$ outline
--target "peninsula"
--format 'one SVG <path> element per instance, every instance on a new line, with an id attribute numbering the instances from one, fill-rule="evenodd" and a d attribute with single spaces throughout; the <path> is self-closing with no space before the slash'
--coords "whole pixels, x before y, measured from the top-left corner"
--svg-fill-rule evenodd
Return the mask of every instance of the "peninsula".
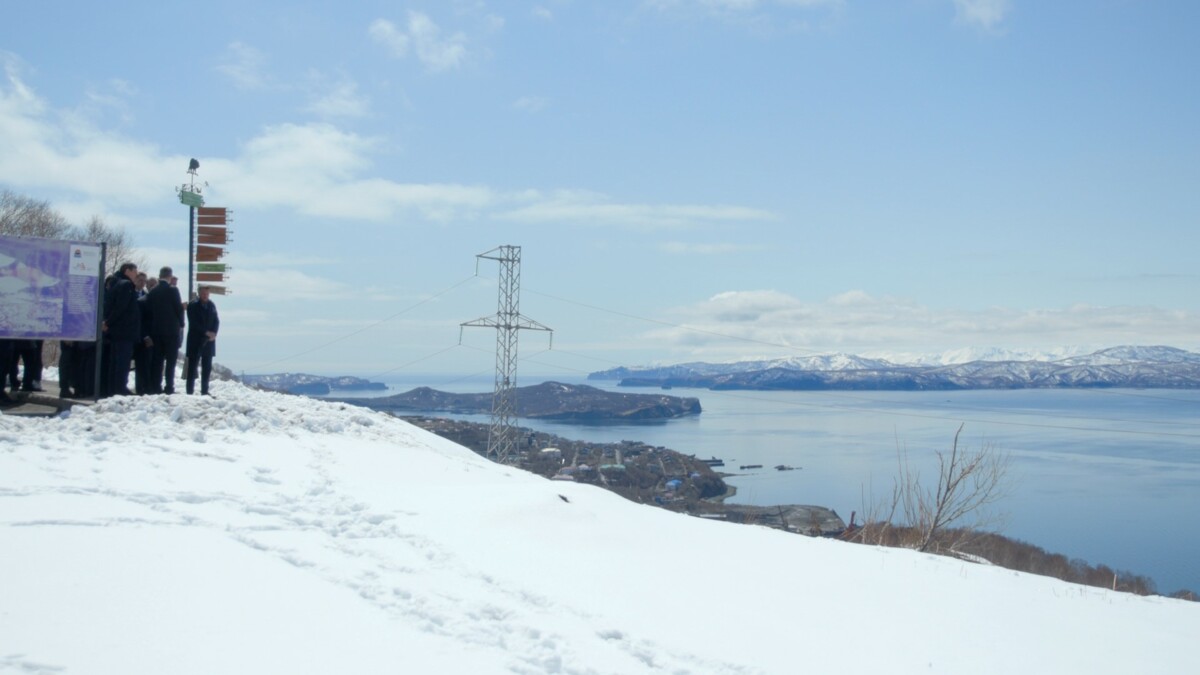
<path id="1" fill-rule="evenodd" d="M 572 385 L 554 381 L 515 389 L 515 415 L 523 418 L 582 422 L 647 421 L 662 420 L 700 414 L 701 406 L 698 399 L 655 394 L 636 394 L 606 391 L 587 385 Z M 492 409 L 493 393 L 449 393 L 426 387 L 420 387 L 404 393 L 391 396 L 371 398 L 338 398 L 356 405 L 394 413 L 434 412 L 464 414 L 489 414 Z"/>

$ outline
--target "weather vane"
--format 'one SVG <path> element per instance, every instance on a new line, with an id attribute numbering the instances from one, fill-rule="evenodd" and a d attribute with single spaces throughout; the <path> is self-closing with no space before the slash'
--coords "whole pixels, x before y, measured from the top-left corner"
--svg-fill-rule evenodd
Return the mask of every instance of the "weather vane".
<path id="1" fill-rule="evenodd" d="M 200 165 L 197 159 L 191 157 L 187 172 L 190 177 L 189 182 L 176 189 L 177 194 L 179 194 L 181 202 L 190 206 L 199 206 L 203 204 L 203 200 L 200 196 L 202 192 L 203 188 L 196 185 L 197 171 Z M 207 187 L 207 182 L 203 182 L 203 187 Z"/>

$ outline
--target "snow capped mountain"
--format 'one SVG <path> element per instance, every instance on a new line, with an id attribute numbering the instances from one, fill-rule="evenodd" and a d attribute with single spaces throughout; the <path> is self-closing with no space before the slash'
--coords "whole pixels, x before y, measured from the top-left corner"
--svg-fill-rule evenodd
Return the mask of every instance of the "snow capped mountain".
<path id="1" fill-rule="evenodd" d="M 1057 362 L 1064 365 L 1116 365 L 1138 363 L 1183 364 L 1195 365 L 1200 363 L 1200 354 L 1167 346 L 1120 346 L 1101 350 L 1090 354 L 1058 359 Z"/>
<path id="2" fill-rule="evenodd" d="M 758 369 L 764 370 L 770 368 L 783 368 L 803 370 L 867 370 L 893 367 L 897 365 L 886 360 L 871 358 L 841 353 L 823 355 L 809 356 L 795 356 L 763 362 L 764 367 Z"/>
<path id="3" fill-rule="evenodd" d="M 991 358 L 960 361 L 973 351 L 945 352 L 932 363 L 899 365 L 882 359 L 868 359 L 841 354 L 728 364 L 687 364 L 662 368 L 637 369 L 619 368 L 589 375 L 589 379 L 616 379 L 627 386 L 676 386 L 721 389 L 776 389 L 809 390 L 834 389 L 901 390 L 1068 387 L 1200 388 L 1200 354 L 1166 346 L 1119 346 L 1087 354 L 1049 359 L 1021 359 L 1019 351 L 987 350 Z M 1069 353 L 1073 349 L 1064 349 L 1055 354 Z"/>
<path id="4" fill-rule="evenodd" d="M 792 356 L 776 359 L 753 360 L 722 364 L 692 362 L 674 365 L 626 368 L 621 367 L 590 374 L 587 379 L 606 380 L 645 376 L 652 373 L 656 377 L 700 377 L 755 372 L 774 369 L 799 370 L 870 370 L 895 367 L 893 363 L 880 359 L 875 359 L 840 353 L 804 356 Z"/>
<path id="5" fill-rule="evenodd" d="M 883 359 L 899 365 L 921 365 L 925 366 L 952 365 L 980 361 L 1000 362 L 1009 361 L 1054 361 L 1091 352 L 1088 348 L 1071 346 L 1050 350 L 1019 350 L 991 347 L 968 347 L 930 354 L 890 353 L 871 353 L 873 357 Z"/>

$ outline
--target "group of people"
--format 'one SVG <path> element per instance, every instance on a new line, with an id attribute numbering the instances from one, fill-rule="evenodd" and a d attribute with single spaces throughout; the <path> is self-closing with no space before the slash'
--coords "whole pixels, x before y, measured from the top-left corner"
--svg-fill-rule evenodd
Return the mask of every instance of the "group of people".
<path id="1" fill-rule="evenodd" d="M 157 279 L 147 277 L 134 263 L 126 262 L 121 265 L 118 272 L 106 279 L 101 316 L 100 383 L 95 382 L 96 362 L 96 342 L 60 342 L 59 374 L 60 397 L 89 398 L 98 393 L 100 397 L 123 395 L 175 394 L 175 374 L 181 341 L 185 346 L 186 394 L 195 394 L 195 380 L 200 379 L 200 393 L 208 396 L 219 321 L 217 308 L 211 300 L 209 287 L 202 285 L 188 303 L 183 302 L 171 267 L 161 267 Z M 9 340 L 0 342 L 0 364 L 12 364 L 12 368 L 4 373 L 5 378 L 12 376 L 16 391 L 15 366 L 17 357 L 7 353 L 26 354 L 32 341 Z M 36 377 L 30 356 L 25 356 L 25 374 L 21 389 L 40 392 L 41 341 L 37 341 Z M 130 391 L 128 383 L 131 369 L 134 373 L 134 390 Z M 0 398 L 7 398 L 0 379 Z"/>

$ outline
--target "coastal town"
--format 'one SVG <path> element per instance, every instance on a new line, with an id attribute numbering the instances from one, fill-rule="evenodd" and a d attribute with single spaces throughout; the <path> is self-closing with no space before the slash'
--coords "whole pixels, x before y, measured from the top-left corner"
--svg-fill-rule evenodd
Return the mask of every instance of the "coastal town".
<path id="1" fill-rule="evenodd" d="M 588 484 L 612 491 L 630 500 L 700 517 L 760 525 L 813 536 L 839 536 L 846 532 L 847 524 L 835 511 L 821 506 L 802 505 L 751 506 L 726 503 L 737 491 L 722 478 L 728 475 L 714 470 L 717 459 L 703 459 L 667 448 L 630 440 L 613 443 L 593 443 L 570 439 L 520 427 L 517 466 L 550 479 Z M 401 416 L 405 421 L 462 445 L 482 455 L 486 454 L 488 424 L 428 416 Z"/>

